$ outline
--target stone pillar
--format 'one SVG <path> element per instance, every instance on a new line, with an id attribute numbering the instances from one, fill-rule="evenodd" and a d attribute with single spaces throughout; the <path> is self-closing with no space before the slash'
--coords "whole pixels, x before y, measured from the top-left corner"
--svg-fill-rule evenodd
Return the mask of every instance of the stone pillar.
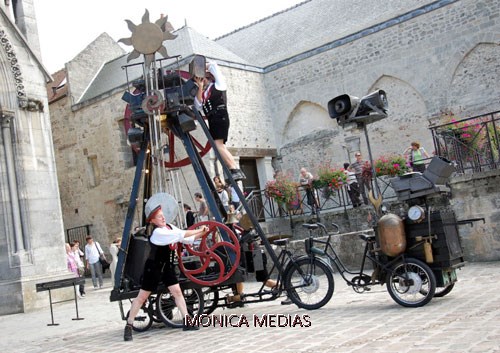
<path id="1" fill-rule="evenodd" d="M 14 112 L 5 111 L 0 108 L 0 122 L 2 133 L 2 150 L 5 160 L 6 179 L 8 186 L 8 198 L 10 201 L 10 210 L 13 238 L 15 248 L 13 249 L 15 253 L 25 249 L 24 245 L 21 218 L 15 167 L 13 151 L 12 152 L 11 120 L 14 119 Z"/>

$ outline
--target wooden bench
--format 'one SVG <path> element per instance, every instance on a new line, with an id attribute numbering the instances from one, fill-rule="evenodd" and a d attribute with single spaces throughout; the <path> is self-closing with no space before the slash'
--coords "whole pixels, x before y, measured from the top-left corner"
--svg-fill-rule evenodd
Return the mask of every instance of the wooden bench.
<path id="1" fill-rule="evenodd" d="M 86 278 L 80 277 L 69 278 L 36 284 L 36 292 L 48 291 L 49 293 L 50 308 L 51 314 L 51 323 L 47 324 L 47 326 L 56 326 L 60 324 L 54 323 L 53 304 L 71 301 L 75 301 L 76 314 L 76 318 L 72 318 L 72 320 L 83 320 L 84 318 L 79 318 L 78 307 L 78 302 L 77 295 L 76 286 L 84 283 Z M 51 290 L 61 288 L 68 287 L 73 285 L 74 291 L 74 298 L 72 299 L 63 300 L 54 302 L 52 301 Z"/>

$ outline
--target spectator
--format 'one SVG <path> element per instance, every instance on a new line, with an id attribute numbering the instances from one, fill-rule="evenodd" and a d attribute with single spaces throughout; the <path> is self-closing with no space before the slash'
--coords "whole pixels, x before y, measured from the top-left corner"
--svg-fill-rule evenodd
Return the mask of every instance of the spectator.
<path id="1" fill-rule="evenodd" d="M 214 184 L 216 189 L 223 188 L 225 188 L 225 184 L 224 183 L 221 179 L 219 175 L 216 175 L 213 179 Z"/>
<path id="2" fill-rule="evenodd" d="M 237 183 L 237 186 L 233 186 L 231 185 L 229 186 L 230 198 L 230 202 L 234 207 L 237 210 L 240 205 L 240 199 L 236 190 L 236 188 L 239 188 L 239 183 Z"/>
<path id="3" fill-rule="evenodd" d="M 424 161 L 425 158 L 431 158 L 427 152 L 424 148 L 420 146 L 420 143 L 414 141 L 403 153 L 409 161 L 413 171 L 415 171 L 423 173 L 426 168 Z"/>
<path id="4" fill-rule="evenodd" d="M 198 192 L 194 194 L 195 198 L 195 200 L 199 203 L 198 212 L 198 217 L 200 222 L 203 221 L 208 221 L 209 219 L 209 212 L 207 204 L 201 193 Z"/>
<path id="5" fill-rule="evenodd" d="M 70 245 L 71 246 L 74 253 L 74 257 L 77 263 L 79 275 L 80 277 L 84 277 L 85 273 L 85 269 L 84 260 L 83 262 L 82 258 L 84 255 L 80 248 L 80 243 L 78 240 L 74 240 Z M 80 297 L 85 297 L 86 293 L 85 292 L 85 284 L 83 283 L 79 285 L 79 291 Z"/>
<path id="6" fill-rule="evenodd" d="M 217 190 L 217 192 L 219 196 L 219 198 L 226 212 L 229 210 L 229 196 L 227 192 L 223 187 L 219 187 Z"/>
<path id="7" fill-rule="evenodd" d="M 94 289 L 98 289 L 98 284 L 101 289 L 103 285 L 103 273 L 102 266 L 100 262 L 100 256 L 103 252 L 101 247 L 99 243 L 94 241 L 92 236 L 88 235 L 86 238 L 87 243 L 85 247 L 85 255 L 87 262 L 87 268 L 89 268 L 91 273 Z"/>
<path id="8" fill-rule="evenodd" d="M 75 277 L 78 277 L 78 266 L 72 250 L 70 244 L 66 243 L 65 246 L 66 252 L 67 266 L 69 270 L 75 274 Z"/>
<path id="9" fill-rule="evenodd" d="M 110 255 L 111 253 L 112 260 L 110 264 L 111 282 L 113 287 L 115 287 L 115 281 L 114 283 L 115 277 L 115 273 L 118 259 L 118 255 L 119 249 L 121 242 L 121 238 L 117 237 L 110 246 L 109 249 Z"/>
<path id="10" fill-rule="evenodd" d="M 360 152 L 356 152 L 355 155 L 356 161 L 351 164 L 350 166 L 354 172 L 356 176 L 357 182 L 359 187 L 359 191 L 362 196 L 364 204 L 368 206 L 368 199 L 367 197 L 368 193 L 371 189 L 371 173 L 364 173 L 363 169 L 369 167 L 369 162 L 362 160 L 362 156 Z"/>
<path id="11" fill-rule="evenodd" d="M 357 182 L 356 176 L 349 164 L 350 163 L 344 163 L 344 169 L 347 176 L 347 185 L 346 187 L 353 206 L 355 208 L 359 207 L 361 205 L 359 189 L 359 185 Z"/>
<path id="12" fill-rule="evenodd" d="M 188 228 L 195 224 L 195 215 L 190 206 L 189 205 L 184 203 L 183 207 L 184 207 L 186 222 L 186 227 Z"/>
<path id="13" fill-rule="evenodd" d="M 300 168 L 299 183 L 304 189 L 306 194 L 307 203 L 311 208 L 313 215 L 319 208 L 319 204 L 315 195 L 315 191 L 312 187 L 313 175 L 309 172 L 308 172 L 306 168 Z"/>

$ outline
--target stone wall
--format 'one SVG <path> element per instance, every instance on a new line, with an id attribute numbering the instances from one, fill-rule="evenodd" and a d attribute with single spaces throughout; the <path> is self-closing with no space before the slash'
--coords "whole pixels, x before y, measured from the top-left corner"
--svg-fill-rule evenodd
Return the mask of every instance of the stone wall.
<path id="1" fill-rule="evenodd" d="M 339 131 L 337 123 L 329 118 L 326 110 L 328 100 L 345 93 L 360 97 L 376 89 L 386 90 L 389 103 L 389 117 L 368 126 L 369 136 L 374 157 L 389 153 L 402 153 L 412 140 L 418 140 L 430 153 L 434 149 L 428 126 L 433 117 L 439 116 L 441 111 L 452 110 L 462 117 L 500 110 L 498 99 L 500 89 L 497 81 L 500 71 L 500 36 L 499 1 L 480 1 L 466 0 L 453 3 L 424 15 L 360 38 L 354 41 L 265 74 L 265 84 L 281 157 L 283 170 L 297 170 L 297 160 L 302 161 L 306 155 L 317 163 L 318 153 L 317 144 L 303 144 L 301 151 L 291 151 L 288 144 L 292 138 L 301 139 L 315 129 L 311 127 L 304 130 L 302 125 L 294 121 L 300 119 L 315 125 L 321 130 Z M 354 133 L 361 137 L 361 149 L 366 157 L 367 144 L 361 132 L 340 130 L 330 141 L 330 149 L 341 151 L 346 138 Z M 333 162 L 340 165 L 348 158 L 328 155 L 323 162 Z"/>
<path id="2" fill-rule="evenodd" d="M 500 170 L 472 174 L 466 174 L 458 177 L 452 178 L 451 182 L 452 194 L 453 197 L 451 201 L 452 207 L 455 211 L 458 219 L 484 218 L 486 223 L 479 222 L 475 222 L 473 226 L 463 225 L 459 228 L 463 246 L 465 250 L 465 256 L 468 261 L 495 261 L 500 260 Z"/>

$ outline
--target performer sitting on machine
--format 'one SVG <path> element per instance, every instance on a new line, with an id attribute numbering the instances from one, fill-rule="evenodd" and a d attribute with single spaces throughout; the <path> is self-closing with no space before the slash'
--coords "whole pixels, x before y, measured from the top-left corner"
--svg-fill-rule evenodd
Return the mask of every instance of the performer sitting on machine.
<path id="1" fill-rule="evenodd" d="M 197 95 L 194 100 L 196 108 L 204 113 L 208 120 L 210 133 L 215 142 L 217 149 L 226 165 L 230 170 L 232 176 L 235 181 L 247 179 L 242 171 L 238 169 L 235 161 L 232 155 L 226 147 L 225 144 L 228 138 L 228 134 L 230 123 L 226 103 L 226 82 L 216 63 L 210 63 L 207 63 L 207 69 L 205 77 L 198 77 L 194 76 L 194 80 L 198 87 Z"/>
<path id="2" fill-rule="evenodd" d="M 152 291 L 156 291 L 160 280 L 167 287 L 174 299 L 177 306 L 184 317 L 188 315 L 186 303 L 171 261 L 171 249 L 169 245 L 181 242 L 187 244 L 193 244 L 195 240 L 202 237 L 209 230 L 207 226 L 192 230 L 182 230 L 170 224 L 167 224 L 160 204 L 154 205 L 150 205 L 146 204 L 145 211 L 147 217 L 146 222 L 152 223 L 155 227 L 150 238 L 151 248 L 150 254 L 144 266 L 143 279 L 139 293 L 132 303 L 124 332 L 124 341 L 132 341 L 132 327 L 134 320 L 140 309 L 150 295 Z M 199 326 L 188 326 L 184 323 L 183 330 L 198 330 Z"/>

